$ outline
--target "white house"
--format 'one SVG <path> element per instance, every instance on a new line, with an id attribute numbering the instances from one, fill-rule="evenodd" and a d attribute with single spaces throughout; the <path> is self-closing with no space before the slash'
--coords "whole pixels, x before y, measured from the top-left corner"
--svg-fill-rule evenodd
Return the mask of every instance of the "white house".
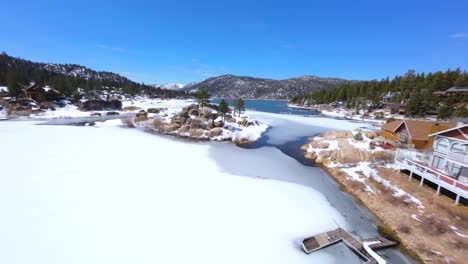
<path id="1" fill-rule="evenodd" d="M 456 194 L 456 204 L 461 197 L 468 199 L 468 124 L 460 126 L 428 135 L 435 138 L 432 149 L 426 152 L 422 152 L 403 150 L 398 150 L 395 158 L 395 162 L 401 169 L 405 169 L 409 171 L 411 177 L 415 174 L 421 177 L 421 185 L 427 180 L 437 185 L 437 194 L 443 188 Z"/>

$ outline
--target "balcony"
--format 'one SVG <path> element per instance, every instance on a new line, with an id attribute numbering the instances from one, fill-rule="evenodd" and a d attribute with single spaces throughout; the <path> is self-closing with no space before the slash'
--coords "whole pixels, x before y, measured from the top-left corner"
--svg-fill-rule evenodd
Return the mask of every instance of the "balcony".
<path id="1" fill-rule="evenodd" d="M 401 169 L 405 169 L 410 171 L 410 177 L 414 174 L 420 175 L 421 179 L 421 186 L 425 180 L 435 183 L 438 187 L 437 192 L 439 193 L 441 187 L 450 191 L 457 195 L 456 203 L 458 203 L 460 196 L 468 200 L 468 184 L 459 181 L 449 176 L 443 172 L 437 169 L 430 166 L 429 163 L 431 157 L 430 153 L 426 152 L 421 152 L 398 149 L 395 158 L 395 164 L 401 167 Z"/>

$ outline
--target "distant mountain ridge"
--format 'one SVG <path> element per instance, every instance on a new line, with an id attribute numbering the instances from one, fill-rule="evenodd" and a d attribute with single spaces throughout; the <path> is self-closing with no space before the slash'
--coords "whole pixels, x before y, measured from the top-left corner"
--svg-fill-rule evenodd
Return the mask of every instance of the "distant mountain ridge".
<path id="1" fill-rule="evenodd" d="M 315 76 L 304 76 L 282 80 L 277 80 L 251 77 L 247 76 L 222 75 L 215 77 L 209 78 L 201 82 L 184 87 L 182 90 L 193 90 L 201 88 L 205 88 L 212 97 L 221 98 L 233 98 L 254 99 L 289 99 L 296 96 L 320 90 L 337 87 L 354 81 L 337 78 L 323 78 Z"/>

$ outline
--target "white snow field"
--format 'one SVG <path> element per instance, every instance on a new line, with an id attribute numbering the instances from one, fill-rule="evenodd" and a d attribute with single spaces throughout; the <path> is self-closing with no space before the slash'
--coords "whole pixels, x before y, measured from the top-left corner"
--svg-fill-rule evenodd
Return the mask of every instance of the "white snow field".
<path id="1" fill-rule="evenodd" d="M 77 263 L 216 263 L 340 263 L 335 257 L 322 250 L 306 256 L 300 249 L 299 243 L 306 236 L 336 228 L 335 221 L 343 228 L 349 227 L 343 218 L 320 193 L 313 189 L 290 183 L 231 175 L 221 171 L 209 156 L 210 145 L 223 143 L 192 143 L 118 127 L 116 121 L 97 127 L 53 126 L 37 126 L 31 121 L 2 121 L 0 125 L 0 163 L 0 263 L 70 264 Z"/>

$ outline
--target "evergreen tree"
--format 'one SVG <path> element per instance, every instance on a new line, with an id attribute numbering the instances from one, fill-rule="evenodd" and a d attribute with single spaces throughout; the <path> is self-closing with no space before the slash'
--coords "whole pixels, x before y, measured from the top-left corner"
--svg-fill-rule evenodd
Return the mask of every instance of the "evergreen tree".
<path id="1" fill-rule="evenodd" d="M 229 107 L 227 103 L 224 99 L 222 99 L 219 104 L 218 107 L 218 111 L 219 115 L 221 115 L 223 119 L 223 123 L 225 120 L 225 116 L 228 111 L 229 113 Z"/>
<path id="2" fill-rule="evenodd" d="M 199 88 L 196 94 L 196 98 L 198 102 L 198 104 L 202 107 L 206 106 L 210 102 L 209 100 L 210 96 L 206 89 L 204 88 Z"/>
<path id="3" fill-rule="evenodd" d="M 454 113 L 454 116 L 457 117 L 464 118 L 468 117 L 468 109 L 466 108 L 466 104 L 461 104 L 461 105 L 457 107 Z"/>
<path id="4" fill-rule="evenodd" d="M 18 81 L 17 75 L 15 71 L 9 70 L 6 75 L 7 87 L 8 87 L 10 96 L 17 98 L 17 97 L 21 95 L 22 91 L 22 89 Z"/>
<path id="5" fill-rule="evenodd" d="M 240 116 L 241 112 L 246 110 L 245 109 L 244 102 L 242 98 L 239 98 L 234 101 L 234 115 L 236 111 L 238 112 L 238 116 Z"/>

